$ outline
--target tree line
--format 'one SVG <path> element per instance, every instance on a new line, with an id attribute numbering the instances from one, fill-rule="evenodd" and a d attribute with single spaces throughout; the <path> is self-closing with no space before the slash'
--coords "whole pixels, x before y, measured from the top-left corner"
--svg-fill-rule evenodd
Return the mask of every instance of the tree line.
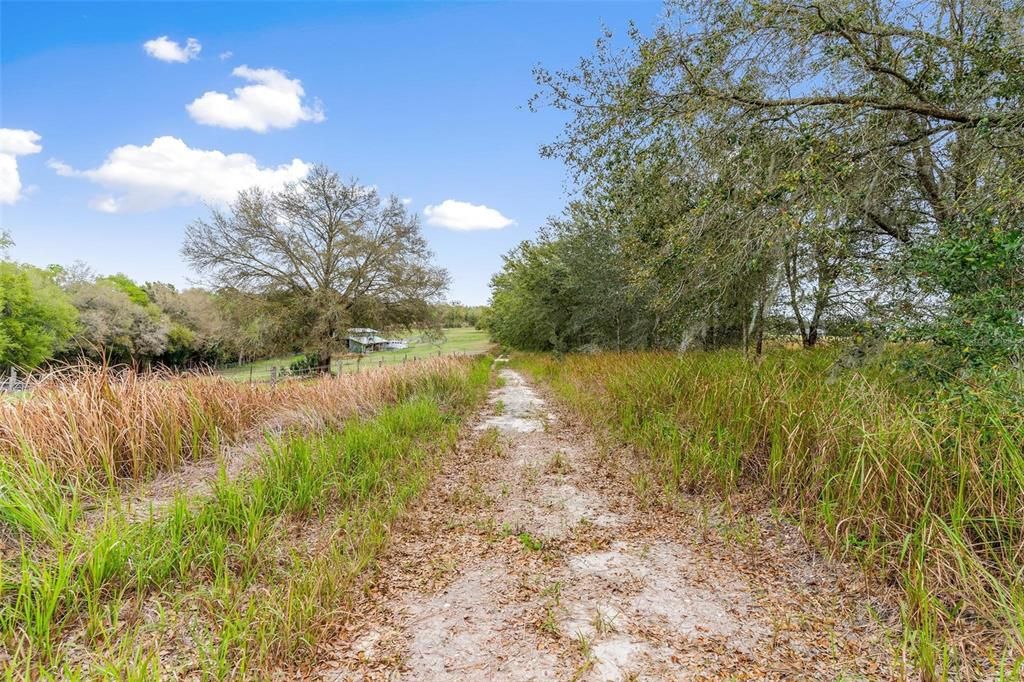
<path id="1" fill-rule="evenodd" d="M 417 220 L 395 196 L 386 197 L 354 180 L 345 180 L 325 166 L 315 166 L 305 178 L 273 194 L 256 188 L 241 192 L 230 206 L 212 209 L 209 216 L 188 225 L 181 254 L 206 280 L 207 287 L 183 289 L 159 282 L 137 283 L 124 275 L 98 276 L 82 265 L 42 268 L 3 259 L 0 263 L 0 366 L 30 369 L 47 362 L 86 359 L 108 363 L 181 367 L 249 360 L 286 352 L 305 352 L 312 367 L 328 368 L 331 355 L 344 350 L 349 326 L 385 329 L 476 325 L 484 311 L 442 301 L 449 280 L 447 271 L 435 265 Z M 5 253 L 11 239 L 4 234 L 0 246 Z"/>
<path id="2" fill-rule="evenodd" d="M 186 366 L 205 363 L 214 364 L 264 353 L 268 347 L 260 320 L 249 317 L 245 299 L 196 288 L 180 290 L 171 285 L 157 282 L 140 284 L 121 274 L 100 277 L 83 265 L 41 268 L 3 259 L 0 263 L 0 292 L 3 314 L 0 318 L 0 366 L 31 369 L 49 362 L 74 362 L 82 358 L 115 364 Z"/>
<path id="3" fill-rule="evenodd" d="M 605 33 L 594 53 L 569 70 L 536 70 L 539 91 L 531 104 L 567 112 L 565 132 L 541 152 L 566 163 L 578 190 L 562 216 L 549 222 L 538 238 L 512 250 L 492 282 L 491 330 L 497 340 L 519 347 L 565 351 L 589 347 L 617 348 L 743 345 L 758 351 L 766 334 L 797 334 L 805 347 L 815 347 L 824 332 L 919 341 L 952 368 L 1021 362 L 1024 348 L 1024 4 L 1011 0 L 839 1 L 680 0 L 668 3 L 663 19 L 650 36 L 633 27 L 625 41 Z"/>

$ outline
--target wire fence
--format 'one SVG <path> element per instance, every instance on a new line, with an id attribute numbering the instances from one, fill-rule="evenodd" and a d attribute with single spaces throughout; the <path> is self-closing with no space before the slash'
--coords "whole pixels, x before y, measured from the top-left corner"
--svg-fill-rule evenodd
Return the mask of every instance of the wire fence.
<path id="1" fill-rule="evenodd" d="M 28 389 L 28 379 L 27 375 L 18 372 L 17 368 L 11 367 L 8 373 L 0 379 L 0 393 L 19 393 Z"/>
<path id="2" fill-rule="evenodd" d="M 148 368 L 165 376 L 196 374 L 211 374 L 242 382 L 275 384 L 282 381 L 320 378 L 327 374 L 322 368 L 310 367 L 292 369 L 286 361 L 282 360 L 280 365 L 267 365 L 265 361 L 242 364 L 200 367 L 175 371 L 168 368 Z M 420 351 L 414 353 L 388 352 L 386 356 L 378 353 L 334 360 L 330 364 L 330 374 L 334 376 L 353 374 L 389 366 L 395 366 L 426 361 L 438 357 L 466 357 L 484 354 L 486 350 L 442 351 L 427 353 Z M 35 382 L 51 374 L 47 372 L 32 374 L 11 366 L 8 370 L 0 370 L 0 396 L 27 396 Z"/>
<path id="3" fill-rule="evenodd" d="M 334 360 L 330 364 L 330 374 L 337 376 L 359 373 L 363 371 L 420 362 L 439 357 L 468 357 L 483 354 L 487 350 L 461 351 L 439 351 L 427 354 L 420 352 L 416 353 L 388 352 L 386 356 L 376 354 L 372 354 Z M 318 367 L 303 367 L 293 369 L 283 361 L 281 364 L 268 366 L 264 363 L 252 363 L 237 365 L 220 366 L 214 369 L 214 373 L 239 381 L 251 383 L 268 383 L 273 384 L 280 381 L 319 378 L 326 374 L 325 369 Z"/>

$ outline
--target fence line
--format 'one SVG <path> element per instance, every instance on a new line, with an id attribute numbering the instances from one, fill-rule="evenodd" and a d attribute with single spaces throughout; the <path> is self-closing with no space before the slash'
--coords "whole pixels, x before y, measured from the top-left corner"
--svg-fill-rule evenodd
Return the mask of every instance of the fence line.
<path id="1" fill-rule="evenodd" d="M 28 377 L 21 378 L 16 368 L 12 366 L 7 374 L 0 378 L 0 393 L 16 393 L 26 390 L 28 385 L 27 382 Z"/>
<path id="2" fill-rule="evenodd" d="M 330 365 L 331 374 L 337 376 L 357 373 L 386 366 L 396 366 L 423 361 L 437 357 L 467 357 L 486 353 L 485 349 L 475 351 L 440 351 L 427 355 L 421 354 L 410 357 L 410 353 L 405 353 L 400 361 L 389 360 L 371 355 L 361 356 L 354 360 L 344 360 L 332 361 Z M 233 379 L 251 383 L 269 383 L 273 385 L 280 381 L 315 378 L 325 374 L 320 368 L 306 368 L 293 370 L 283 365 L 273 365 L 266 369 L 254 370 L 251 363 L 245 363 L 250 365 L 248 373 L 239 374 L 237 370 L 244 369 L 244 365 L 215 368 L 214 372 L 219 374 L 228 369 L 235 369 Z"/>
<path id="3" fill-rule="evenodd" d="M 354 360 L 341 359 L 331 363 L 331 374 L 337 376 L 357 373 L 386 366 L 395 366 L 424 361 L 437 357 L 466 357 L 486 353 L 486 350 L 468 351 L 440 351 L 427 355 L 421 354 L 411 357 L 406 352 L 400 361 L 385 361 L 383 357 L 361 356 Z M 315 378 L 324 375 L 319 368 L 309 368 L 293 370 L 286 366 L 273 365 L 266 369 L 255 370 L 250 362 L 245 364 L 250 364 L 248 373 L 233 377 L 224 377 L 251 383 L 268 383 L 273 385 L 280 381 Z M 0 395 L 22 393 L 30 390 L 33 382 L 33 375 L 12 367 L 6 371 L 0 370 Z M 223 376 L 224 370 L 244 368 L 244 364 L 202 368 L 177 371 L 177 374 L 183 375 L 199 373 L 210 373 Z M 45 371 L 35 378 L 46 376 Z"/>

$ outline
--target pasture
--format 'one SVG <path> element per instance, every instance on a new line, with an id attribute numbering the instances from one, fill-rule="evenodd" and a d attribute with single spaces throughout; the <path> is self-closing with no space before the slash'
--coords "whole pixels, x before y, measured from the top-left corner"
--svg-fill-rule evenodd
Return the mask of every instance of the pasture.
<path id="1" fill-rule="evenodd" d="M 486 331 L 468 327 L 443 328 L 443 338 L 426 342 L 418 332 L 397 335 L 409 340 L 409 348 L 401 350 L 379 351 L 360 358 L 351 354 L 338 357 L 332 360 L 331 369 L 334 373 L 352 373 L 370 367 L 389 366 L 433 357 L 449 355 L 472 355 L 486 352 L 492 345 Z M 291 354 L 217 369 L 216 373 L 234 381 L 265 381 L 269 379 L 273 368 L 286 369 L 294 362 L 302 358 L 302 354 Z"/>

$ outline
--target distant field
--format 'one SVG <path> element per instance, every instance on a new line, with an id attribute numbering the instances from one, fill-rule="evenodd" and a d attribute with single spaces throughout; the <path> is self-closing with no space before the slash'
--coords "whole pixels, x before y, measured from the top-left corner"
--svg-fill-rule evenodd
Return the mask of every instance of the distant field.
<path id="1" fill-rule="evenodd" d="M 491 344 L 486 331 L 469 328 L 446 328 L 444 343 L 436 344 L 419 342 L 420 333 L 398 335 L 410 339 L 409 349 L 375 352 L 364 357 L 359 364 L 362 368 L 396 364 L 420 358 L 457 353 L 476 353 L 485 351 Z M 246 381 L 251 377 L 255 379 L 268 379 L 274 366 L 287 369 L 293 362 L 300 358 L 301 354 L 292 354 L 221 369 L 218 373 L 233 380 Z M 332 371 L 352 372 L 356 370 L 357 362 L 353 356 L 343 359 L 335 359 L 332 363 Z"/>

